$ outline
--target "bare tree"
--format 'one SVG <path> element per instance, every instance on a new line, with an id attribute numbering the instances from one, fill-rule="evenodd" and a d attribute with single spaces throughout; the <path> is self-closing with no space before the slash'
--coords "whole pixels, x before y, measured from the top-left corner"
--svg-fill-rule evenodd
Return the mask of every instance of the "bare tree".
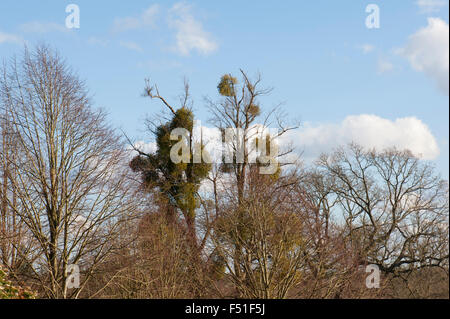
<path id="1" fill-rule="evenodd" d="M 243 82 L 239 83 L 237 79 L 230 74 L 225 74 L 221 79 L 217 87 L 221 98 L 216 102 L 208 98 L 206 100 L 209 110 L 212 115 L 210 122 L 222 132 L 222 138 L 226 148 L 232 153 L 232 160 L 222 163 L 221 170 L 229 174 L 233 179 L 234 185 L 229 185 L 230 189 L 234 186 L 237 191 L 234 203 L 235 207 L 230 209 L 236 212 L 241 212 L 235 217 L 245 220 L 244 210 L 237 208 L 246 201 L 246 190 L 249 186 L 248 177 L 251 166 L 264 167 L 258 164 L 273 165 L 277 168 L 275 174 L 279 174 L 281 166 L 279 159 L 293 151 L 290 147 L 276 154 L 271 154 L 271 148 L 279 148 L 276 139 L 295 127 L 287 125 L 279 106 L 273 108 L 267 111 L 263 110 L 260 105 L 260 98 L 270 93 L 271 89 L 261 88 L 261 76 L 252 81 L 244 71 L 240 70 Z M 237 241 L 234 252 L 234 265 L 236 276 L 242 280 L 245 271 L 240 268 L 239 262 L 241 258 L 242 248 Z M 276 134 L 267 134 L 266 129 L 275 127 L 279 130 Z M 258 155 L 257 163 L 252 163 L 251 155 Z M 230 128 L 233 136 L 227 137 Z M 259 149 L 265 151 L 259 154 Z M 215 186 L 218 181 L 213 181 Z"/>
<path id="2" fill-rule="evenodd" d="M 293 287 L 301 281 L 301 269 L 305 264 L 304 255 L 307 251 L 312 239 L 303 236 L 302 228 L 302 221 L 309 212 L 310 207 L 298 195 L 294 190 L 297 184 L 296 175 L 292 174 L 281 178 L 277 176 L 259 174 L 257 167 L 251 167 L 248 177 L 250 187 L 245 198 L 240 205 L 234 205 L 229 201 L 222 210 L 214 225 L 213 233 L 214 251 L 212 255 L 216 271 L 220 270 L 232 282 L 238 297 L 251 298 L 286 298 Z M 219 261 L 225 268 L 216 268 Z M 236 254 L 236 246 L 240 247 L 240 253 Z"/>
<path id="3" fill-rule="evenodd" d="M 414 156 L 410 152 L 391 149 L 379 152 L 375 151 L 366 151 L 359 145 L 351 145 L 348 149 L 342 148 L 330 156 L 325 155 L 320 158 L 319 163 L 321 170 L 333 181 L 329 186 L 329 198 L 337 202 L 333 213 L 344 223 L 343 233 L 350 248 L 360 254 L 361 263 L 375 264 L 386 274 L 399 275 L 423 268 L 438 267 L 448 267 L 448 183 L 435 174 L 432 166 Z"/>
<path id="4" fill-rule="evenodd" d="M 261 108 L 259 99 L 273 91 L 269 88 L 260 88 L 261 84 L 261 78 L 259 75 L 255 80 L 251 80 L 243 70 L 240 70 L 242 77 L 242 83 L 238 83 L 238 80 L 230 74 L 223 75 L 217 89 L 222 98 L 217 102 L 207 98 L 206 100 L 209 110 L 212 115 L 210 122 L 220 129 L 224 136 L 226 129 L 234 129 L 236 130 L 231 140 L 225 141 L 230 149 L 234 154 L 233 163 L 224 163 L 223 169 L 234 174 L 238 191 L 238 197 L 239 201 L 243 201 L 248 168 L 251 163 L 249 157 L 251 152 L 255 152 L 255 145 L 253 141 L 258 138 L 262 140 L 267 136 L 261 136 L 262 131 L 254 128 L 259 125 L 262 128 L 269 128 L 273 126 L 280 130 L 277 134 L 268 136 L 267 141 L 269 143 L 277 139 L 288 131 L 296 128 L 296 126 L 289 126 L 283 118 L 285 114 L 283 114 L 279 105 L 266 111 Z M 277 159 L 291 152 L 293 150 L 289 147 L 281 153 L 276 155 Z M 274 141 L 273 145 L 277 145 Z"/>
<path id="5" fill-rule="evenodd" d="M 115 248 L 110 243 L 121 221 L 127 219 L 133 211 L 134 203 L 131 198 L 133 188 L 128 185 L 126 153 L 119 137 L 106 123 L 104 112 L 92 109 L 85 86 L 58 55 L 43 44 L 31 52 L 25 48 L 23 60 L 18 63 L 14 60 L 4 68 L 0 82 L 0 92 L 3 121 L 8 121 L 15 140 L 15 147 L 22 156 L 13 160 L 8 158 L 8 186 L 15 199 L 7 197 L 8 203 L 14 213 L 26 226 L 31 236 L 29 240 L 35 241 L 38 246 L 39 258 L 29 261 L 35 280 L 39 286 L 41 294 L 51 298 L 78 297 L 99 262 Z M 79 289 L 67 290 L 67 269 L 69 264 L 77 264 L 81 272 L 81 283 Z"/>

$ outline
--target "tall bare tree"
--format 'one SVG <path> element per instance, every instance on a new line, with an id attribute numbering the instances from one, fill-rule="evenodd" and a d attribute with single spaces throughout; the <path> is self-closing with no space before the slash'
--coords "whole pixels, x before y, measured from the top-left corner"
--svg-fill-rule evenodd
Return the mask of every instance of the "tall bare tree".
<path id="1" fill-rule="evenodd" d="M 293 150 L 289 146 L 284 150 L 272 153 L 271 151 L 278 147 L 276 139 L 295 127 L 287 125 L 279 106 L 266 110 L 260 106 L 260 99 L 271 92 L 271 88 L 261 88 L 261 77 L 257 76 L 254 80 L 250 79 L 244 70 L 240 70 L 242 80 L 239 84 L 238 79 L 230 74 L 223 75 L 217 87 L 220 97 L 219 101 L 214 101 L 208 98 L 206 100 L 211 116 L 210 122 L 222 132 L 222 138 L 226 149 L 232 152 L 232 161 L 226 160 L 220 166 L 221 170 L 231 176 L 233 184 L 228 186 L 237 190 L 234 203 L 235 207 L 231 209 L 239 213 L 237 218 L 245 221 L 245 210 L 237 207 L 244 204 L 246 200 L 246 191 L 249 187 L 248 178 L 251 167 L 259 164 L 272 165 L 277 168 L 273 174 L 279 174 L 281 165 L 278 161 Z M 236 277 L 243 279 L 244 270 L 240 261 L 243 248 L 236 242 L 234 253 L 234 265 Z M 267 134 L 267 128 L 275 128 L 279 131 L 274 134 Z M 252 156 L 256 156 L 257 161 L 252 163 Z M 257 152 L 262 149 L 265 152 Z"/>
<path id="2" fill-rule="evenodd" d="M 28 261 L 41 294 L 51 298 L 78 297 L 98 263 L 114 249 L 110 243 L 121 220 L 127 219 L 133 211 L 134 203 L 131 199 L 132 188 L 127 177 L 126 152 L 119 136 L 106 123 L 105 113 L 92 108 L 85 85 L 56 53 L 46 46 L 42 45 L 31 51 L 25 48 L 23 59 L 18 63 L 15 59 L 3 69 L 0 85 L 1 106 L 3 116 L 2 121 L 7 121 L 14 136 L 14 147 L 22 156 L 14 159 L 7 157 L 8 177 L 8 188 L 16 200 L 6 199 L 13 212 L 25 225 L 30 234 L 30 239 L 38 245 L 39 258 Z M 81 283 L 78 289 L 68 290 L 67 272 L 69 264 L 77 264 L 81 272 Z"/>

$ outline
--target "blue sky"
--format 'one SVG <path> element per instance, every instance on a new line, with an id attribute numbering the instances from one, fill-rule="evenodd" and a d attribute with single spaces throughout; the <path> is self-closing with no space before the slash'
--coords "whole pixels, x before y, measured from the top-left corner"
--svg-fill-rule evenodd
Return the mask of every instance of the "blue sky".
<path id="1" fill-rule="evenodd" d="M 391 146 L 407 147 L 433 161 L 446 179 L 449 175 L 448 0 L 357 1 L 353 0 L 283 1 L 127 1 L 48 1 L 1 0 L 0 5 L 0 58 L 5 59 L 22 52 L 24 42 L 31 46 L 43 41 L 55 47 L 86 82 L 94 97 L 94 104 L 107 110 L 112 123 L 137 140 L 147 141 L 143 121 L 146 115 L 158 112 L 161 108 L 157 103 L 141 97 L 146 77 L 158 84 L 161 92 L 175 103 L 182 88 L 183 77 L 189 78 L 197 117 L 205 123 L 209 116 L 204 103 L 204 96 L 217 97 L 216 85 L 221 75 L 230 72 L 237 75 L 241 67 L 251 75 L 261 72 L 264 86 L 274 87 L 273 93 L 262 101 L 262 106 L 270 107 L 283 101 L 288 117 L 301 119 L 302 125 L 295 138 L 307 156 L 314 156 L 339 144 L 354 140 L 368 146 Z M 65 28 L 66 7 L 70 2 L 80 7 L 80 29 Z M 366 28 L 366 5 L 376 3 L 380 10 L 380 28 Z"/>

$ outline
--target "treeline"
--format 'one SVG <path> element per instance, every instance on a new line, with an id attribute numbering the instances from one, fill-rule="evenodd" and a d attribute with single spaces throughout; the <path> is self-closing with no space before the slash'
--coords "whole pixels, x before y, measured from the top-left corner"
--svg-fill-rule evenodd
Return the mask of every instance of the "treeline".
<path id="1" fill-rule="evenodd" d="M 147 81 L 143 95 L 162 105 L 166 111 L 146 121 L 148 132 L 155 137 L 156 151 L 149 153 L 110 126 L 103 111 L 93 108 L 85 85 L 55 51 L 42 44 L 31 51 L 26 48 L 21 60 L 11 59 L 1 67 L 0 82 L 0 266 L 4 271 L 0 285 L 8 279 L 8 286 L 40 298 L 449 298 L 448 207 L 448 183 L 440 178 L 431 164 L 416 157 L 405 149 L 370 150 L 358 145 L 338 145 L 332 154 L 324 154 L 311 165 L 303 165 L 290 146 L 278 142 L 283 135 L 296 128 L 279 107 L 265 110 L 260 103 L 271 89 L 261 88 L 261 78 L 251 79 L 242 69 L 238 78 L 228 73 L 219 80 L 217 98 L 205 99 L 212 123 L 221 133 L 226 148 L 234 154 L 231 158 L 208 161 L 206 138 L 194 139 L 194 116 L 188 82 L 177 105 L 166 99 L 152 82 Z M 379 289 L 367 284 L 367 265 L 380 270 Z M 79 283 L 74 288 L 72 266 L 79 268 Z M 278 133 L 272 134 L 257 128 L 276 127 Z M 173 135 L 175 128 L 185 133 Z"/>

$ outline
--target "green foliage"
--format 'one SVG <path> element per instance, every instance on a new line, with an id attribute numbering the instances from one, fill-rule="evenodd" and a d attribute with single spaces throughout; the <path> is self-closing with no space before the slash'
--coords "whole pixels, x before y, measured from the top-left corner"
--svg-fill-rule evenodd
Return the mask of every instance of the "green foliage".
<path id="1" fill-rule="evenodd" d="M 156 137 L 157 149 L 155 154 L 140 155 L 135 157 L 130 163 L 130 167 L 136 172 L 140 172 L 144 186 L 148 189 L 158 188 L 172 206 L 178 208 L 187 216 L 192 219 L 195 217 L 195 210 L 199 205 L 199 200 L 197 194 L 201 181 L 208 176 L 212 164 L 206 163 L 193 163 L 196 148 L 191 145 L 190 152 L 189 163 L 174 163 L 170 157 L 170 153 L 173 146 L 181 141 L 188 142 L 181 137 L 179 140 L 171 140 L 170 135 L 172 130 L 178 128 L 184 128 L 192 135 L 194 119 L 192 111 L 183 107 L 177 110 L 170 121 L 158 127 L 155 133 Z M 200 144 L 200 149 L 204 152 L 204 146 Z M 186 138 L 191 139 L 188 135 Z"/>
<path id="2" fill-rule="evenodd" d="M 235 95 L 235 92 L 234 85 L 238 83 L 236 78 L 231 76 L 232 75 L 225 74 L 227 75 L 223 75 L 217 87 L 219 92 L 222 96 L 226 96 L 230 97 Z"/>

